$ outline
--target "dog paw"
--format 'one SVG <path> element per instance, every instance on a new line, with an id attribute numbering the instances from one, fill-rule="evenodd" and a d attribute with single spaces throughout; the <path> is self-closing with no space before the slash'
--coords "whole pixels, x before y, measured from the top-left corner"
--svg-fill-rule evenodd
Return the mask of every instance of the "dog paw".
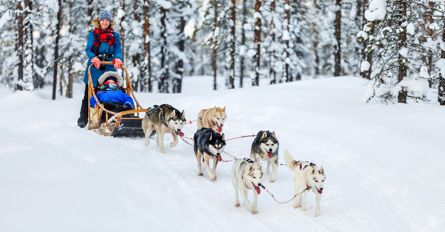
<path id="1" fill-rule="evenodd" d="M 197 176 L 203 176 L 203 173 L 201 172 L 197 174 L 199 175 Z"/>
<path id="2" fill-rule="evenodd" d="M 251 209 L 251 213 L 253 214 L 257 214 L 259 212 L 255 209 Z"/>
<path id="3" fill-rule="evenodd" d="M 214 177 L 210 177 L 212 178 L 209 180 L 214 181 L 218 178 L 216 176 L 212 176 Z"/>
<path id="4" fill-rule="evenodd" d="M 236 207 L 240 207 L 240 203 L 239 202 L 235 203 L 234 207 L 235 206 Z"/>
<path id="5" fill-rule="evenodd" d="M 270 179 L 270 183 L 274 183 L 276 180 L 277 179 Z"/>
<path id="6" fill-rule="evenodd" d="M 170 143 L 170 147 L 174 147 L 178 144 L 177 140 L 176 142 L 172 142 Z"/>
<path id="7" fill-rule="evenodd" d="M 302 205 L 293 205 L 294 208 L 298 208 Z"/>

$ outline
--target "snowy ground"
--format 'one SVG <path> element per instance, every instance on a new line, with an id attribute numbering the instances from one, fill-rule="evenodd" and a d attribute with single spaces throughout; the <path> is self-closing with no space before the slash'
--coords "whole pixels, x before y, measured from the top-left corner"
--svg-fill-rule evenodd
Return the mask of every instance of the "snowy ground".
<path id="1" fill-rule="evenodd" d="M 188 119 L 194 120 L 200 108 L 227 105 L 228 118 L 225 127 L 226 138 L 255 133 L 263 129 L 275 130 L 280 140 L 280 156 L 286 148 L 298 159 L 311 161 L 324 166 L 327 176 L 320 217 L 314 218 L 314 198 L 308 197 L 309 208 L 307 212 L 293 209 L 291 203 L 279 205 L 263 191 L 259 198 L 259 215 L 251 214 L 244 203 L 241 208 L 234 208 L 234 195 L 230 178 L 231 163 L 222 163 L 217 169 L 218 179 L 215 183 L 196 175 L 197 167 L 191 147 L 181 141 L 176 148 L 167 147 L 165 155 L 158 153 L 153 143 L 145 147 L 142 139 L 118 139 L 100 136 L 90 131 L 78 128 L 76 124 L 82 90 L 80 85 L 74 99 L 50 100 L 50 90 L 12 93 L 0 87 L 0 104 L 3 108 L 0 119 L 0 231 L 10 232 L 23 231 L 43 232 L 116 231 L 364 231 L 445 231 L 445 196 L 444 167 L 445 109 L 437 105 L 414 104 L 408 105 L 389 105 L 363 104 L 362 99 L 366 83 L 357 78 L 344 78 L 312 80 L 281 85 L 213 92 L 208 91 L 211 80 L 197 77 L 184 80 L 184 94 L 169 95 L 155 94 L 137 94 L 139 101 L 145 106 L 168 103 L 185 110 Z M 280 200 L 286 200 L 293 195 L 292 173 L 284 165 L 278 169 L 278 181 L 273 184 L 263 181 Z M 228 142 L 226 151 L 241 157 L 248 157 L 252 137 Z M 186 135 L 192 137 L 196 125 L 184 127 Z"/>

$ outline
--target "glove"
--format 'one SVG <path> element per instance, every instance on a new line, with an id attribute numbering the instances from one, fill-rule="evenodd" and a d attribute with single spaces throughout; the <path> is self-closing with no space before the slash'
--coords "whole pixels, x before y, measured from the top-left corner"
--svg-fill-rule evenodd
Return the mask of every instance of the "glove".
<path id="1" fill-rule="evenodd" d="M 99 58 L 95 57 L 91 59 L 91 61 L 97 70 L 98 69 L 100 68 L 100 64 L 101 62 Z"/>
<path id="2" fill-rule="evenodd" d="M 116 59 L 113 59 L 112 63 L 113 63 L 115 69 L 117 69 L 121 68 L 122 64 L 122 60 L 118 58 L 114 58 Z"/>

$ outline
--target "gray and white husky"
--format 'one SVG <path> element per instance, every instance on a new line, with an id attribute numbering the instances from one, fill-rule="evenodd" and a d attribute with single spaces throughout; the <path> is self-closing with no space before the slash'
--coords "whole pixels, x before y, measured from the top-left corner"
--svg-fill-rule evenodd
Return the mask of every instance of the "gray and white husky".
<path id="1" fill-rule="evenodd" d="M 250 157 L 256 162 L 260 162 L 262 160 L 267 162 L 267 167 L 266 172 L 269 176 L 270 182 L 274 182 L 276 180 L 276 176 L 278 164 L 278 155 L 279 143 L 277 138 L 275 132 L 265 131 L 259 131 L 256 136 L 252 144 Z M 272 171 L 270 170 L 272 167 Z"/>
<path id="2" fill-rule="evenodd" d="M 253 161 L 249 159 L 239 159 L 234 162 L 232 170 L 232 182 L 235 192 L 235 207 L 240 207 L 239 194 L 240 191 L 244 199 L 252 213 L 256 214 L 258 212 L 257 207 L 257 202 L 258 194 L 260 194 L 261 179 L 263 174 L 260 164 Z M 247 194 L 249 190 L 253 190 L 254 198 L 252 204 L 248 198 L 248 194 Z"/>
<path id="3" fill-rule="evenodd" d="M 294 208 L 301 208 L 302 210 L 306 210 L 304 203 L 305 196 L 307 191 L 311 191 L 315 194 L 316 200 L 315 216 L 320 216 L 320 204 L 321 196 L 323 192 L 324 182 L 326 178 L 325 172 L 323 167 L 319 167 L 313 163 L 306 161 L 297 161 L 293 159 L 291 154 L 286 150 L 285 155 L 286 161 L 289 168 L 294 171 L 295 175 L 295 194 L 298 194 L 293 203 Z"/>
<path id="4" fill-rule="evenodd" d="M 148 145 L 149 143 L 149 138 L 152 132 L 156 130 L 157 138 L 157 145 L 160 152 L 164 154 L 164 133 L 171 133 L 173 140 L 170 144 L 171 148 L 178 144 L 178 135 L 181 135 L 182 131 L 181 130 L 186 121 L 184 111 L 181 112 L 170 105 L 166 104 L 159 105 L 161 106 L 155 105 L 147 109 L 146 115 L 142 121 L 142 128 L 144 132 L 145 136 L 145 144 Z"/>
<path id="5" fill-rule="evenodd" d="M 216 168 L 219 160 L 221 162 L 221 154 L 224 150 L 226 144 L 225 139 L 224 133 L 220 134 L 216 132 L 210 128 L 200 128 L 194 135 L 194 150 L 198 165 L 198 175 L 203 176 L 201 161 L 202 162 L 203 160 L 204 166 L 211 181 L 216 180 Z M 209 163 L 210 160 L 213 160 L 213 168 L 210 170 Z"/>

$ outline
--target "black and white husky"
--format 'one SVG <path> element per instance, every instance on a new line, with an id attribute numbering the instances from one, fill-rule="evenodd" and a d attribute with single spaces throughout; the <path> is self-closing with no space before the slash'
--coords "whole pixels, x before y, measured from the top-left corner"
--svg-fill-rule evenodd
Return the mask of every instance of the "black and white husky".
<path id="1" fill-rule="evenodd" d="M 267 162 L 267 168 L 266 172 L 269 176 L 270 182 L 274 182 L 276 180 L 276 176 L 278 164 L 278 155 L 279 143 L 277 138 L 275 132 L 265 131 L 259 131 L 256 136 L 252 144 L 250 157 L 256 162 L 260 162 L 262 160 Z M 272 167 L 272 171 L 270 170 Z"/>
<path id="2" fill-rule="evenodd" d="M 204 166 L 211 181 L 216 180 L 216 168 L 219 160 L 221 162 L 221 155 L 226 145 L 224 133 L 220 134 L 214 131 L 210 128 L 200 128 L 194 135 L 194 150 L 195 154 L 198 164 L 198 175 L 203 176 L 202 167 L 202 161 L 204 162 Z M 213 168 L 210 170 L 209 163 L 210 160 L 213 160 Z"/>
<path id="3" fill-rule="evenodd" d="M 257 202 L 258 194 L 260 194 L 261 179 L 263 174 L 262 172 L 261 165 L 249 159 L 239 159 L 234 162 L 232 170 L 232 182 L 235 192 L 235 207 L 240 207 L 239 194 L 240 191 L 244 199 L 252 213 L 257 214 Z M 249 190 L 253 190 L 254 195 L 253 204 L 249 200 L 247 194 Z"/>

